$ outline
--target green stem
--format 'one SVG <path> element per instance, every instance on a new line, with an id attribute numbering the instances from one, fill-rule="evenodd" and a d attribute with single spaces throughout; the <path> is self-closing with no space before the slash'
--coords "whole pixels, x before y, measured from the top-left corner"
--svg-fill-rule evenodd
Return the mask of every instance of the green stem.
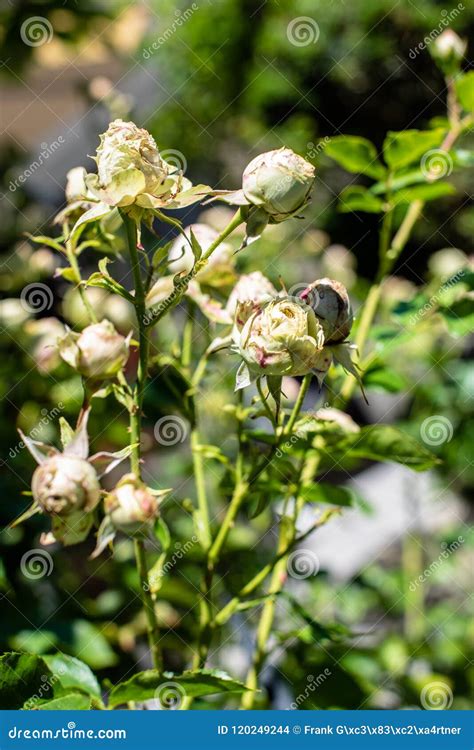
<path id="1" fill-rule="evenodd" d="M 193 461 L 193 469 L 196 488 L 198 508 L 199 510 L 199 534 L 202 546 L 206 550 L 210 547 L 211 541 L 209 514 L 204 469 L 204 465 L 202 453 L 200 449 L 201 443 L 199 432 L 196 425 L 191 432 L 191 446 Z"/>
<path id="2" fill-rule="evenodd" d="M 281 518 L 277 551 L 277 557 L 281 557 L 274 567 L 268 592 L 269 597 L 263 606 L 261 615 L 257 630 L 256 645 L 252 664 L 249 670 L 246 683 L 249 690 L 243 695 L 241 705 L 243 709 L 252 709 L 258 684 L 258 678 L 266 655 L 266 651 L 274 619 L 276 602 L 276 596 L 282 589 L 286 580 L 287 553 L 296 537 L 296 524 L 299 513 L 305 502 L 301 489 L 311 482 L 317 469 L 318 454 L 311 454 L 303 464 L 298 483 L 295 500 L 295 511 L 292 517 L 285 515 Z M 282 435 L 290 434 L 298 417 L 313 375 L 309 374 L 304 377 L 299 393 L 288 422 L 284 429 Z"/>
<path id="3" fill-rule="evenodd" d="M 92 306 L 82 283 L 82 279 L 78 261 L 73 248 L 68 241 L 65 243 L 66 254 L 71 267 L 73 270 L 81 299 L 90 319 L 92 323 L 97 323 L 98 321 L 96 314 Z"/>
<path id="4" fill-rule="evenodd" d="M 152 310 L 148 310 L 148 318 L 147 327 L 155 325 L 161 319 L 175 306 L 179 303 L 184 296 L 190 283 L 195 276 L 206 266 L 207 262 L 214 251 L 244 220 L 240 209 L 238 209 L 232 219 L 229 223 L 198 261 L 194 265 L 192 269 L 180 280 L 175 288 L 168 298 L 159 303 L 155 315 Z"/>
<path id="5" fill-rule="evenodd" d="M 149 340 L 144 321 L 145 317 L 145 292 L 142 280 L 137 245 L 137 224 L 123 211 L 122 216 L 126 230 L 127 238 L 135 289 L 135 306 L 139 336 L 139 360 L 136 385 L 133 392 L 133 406 L 130 412 L 130 430 L 133 447 L 131 455 L 131 466 L 133 473 L 141 479 L 141 448 L 140 444 L 143 401 L 148 369 Z M 142 539 L 135 539 L 134 545 L 137 569 L 140 580 L 142 601 L 147 620 L 148 639 L 154 667 L 157 671 L 162 671 L 162 657 L 159 642 L 159 628 L 156 614 L 155 603 L 150 589 L 145 547 Z"/>

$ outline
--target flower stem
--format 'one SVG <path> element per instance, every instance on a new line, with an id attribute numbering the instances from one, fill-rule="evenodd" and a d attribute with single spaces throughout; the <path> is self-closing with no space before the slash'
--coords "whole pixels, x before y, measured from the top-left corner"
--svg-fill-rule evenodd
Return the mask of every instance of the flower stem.
<path id="1" fill-rule="evenodd" d="M 149 350 L 149 340 L 144 321 L 145 317 L 145 292 L 140 269 L 140 264 L 137 247 L 137 224 L 123 211 L 122 216 L 125 225 L 135 289 L 135 306 L 139 336 L 139 360 L 136 385 L 133 392 L 133 406 L 130 412 L 130 430 L 133 447 L 131 455 L 131 466 L 133 473 L 141 479 L 141 449 L 140 442 L 143 401 L 147 377 Z M 150 588 L 144 540 L 136 538 L 134 544 L 137 569 L 139 575 L 142 601 L 147 621 L 148 640 L 154 668 L 161 672 L 163 667 L 161 650 L 159 644 L 159 629 L 153 597 Z"/>
<path id="2" fill-rule="evenodd" d="M 194 265 L 192 269 L 180 279 L 171 294 L 157 306 L 156 314 L 153 314 L 153 310 L 148 310 L 148 319 L 147 326 L 153 326 L 161 319 L 175 306 L 179 303 L 184 296 L 190 283 L 195 276 L 206 266 L 207 262 L 214 251 L 244 220 L 240 208 L 239 208 L 230 222 L 219 235 L 202 256 Z"/>

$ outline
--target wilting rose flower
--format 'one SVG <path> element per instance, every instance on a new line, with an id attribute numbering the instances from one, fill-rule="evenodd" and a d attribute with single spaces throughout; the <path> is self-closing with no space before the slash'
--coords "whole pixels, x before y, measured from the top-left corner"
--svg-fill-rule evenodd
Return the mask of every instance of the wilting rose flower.
<path id="1" fill-rule="evenodd" d="M 51 457 L 38 466 L 33 475 L 32 482 L 32 491 L 34 499 L 38 504 L 42 511 L 48 514 L 67 515 L 74 511 L 90 512 L 96 507 L 100 498 L 100 487 L 96 472 L 91 464 L 83 458 L 59 454 Z"/>
<path id="2" fill-rule="evenodd" d="M 110 493 L 105 497 L 104 508 L 106 513 L 115 528 L 132 535 L 142 530 L 144 525 L 151 524 L 156 520 L 159 512 L 159 499 L 132 473 L 124 476 Z"/>
<path id="3" fill-rule="evenodd" d="M 125 338 L 118 333 L 111 322 L 105 319 L 98 323 L 89 325 L 79 334 L 69 331 L 59 343 L 59 351 L 62 358 L 87 379 L 97 380 L 114 377 L 125 364 L 129 354 L 129 337 Z"/>
<path id="4" fill-rule="evenodd" d="M 248 319 L 240 332 L 236 347 L 252 374 L 256 376 L 304 375 L 313 370 L 321 376 L 326 373 L 332 361 L 331 354 L 323 349 L 324 343 L 323 330 L 311 308 L 303 302 L 286 297 L 282 299 L 273 300 Z"/>
<path id="5" fill-rule="evenodd" d="M 458 36 L 452 29 L 445 29 L 432 43 L 428 49 L 435 61 L 443 71 L 449 73 L 455 71 L 459 66 L 467 50 L 467 41 Z"/>
<path id="6" fill-rule="evenodd" d="M 204 186 L 200 186 L 191 191 L 192 183 L 184 177 L 179 169 L 162 158 L 154 138 L 144 129 L 140 129 L 133 123 L 118 119 L 109 124 L 107 132 L 101 135 L 96 158 L 98 173 L 94 175 L 88 175 L 86 179 L 87 186 L 98 199 L 109 206 L 124 207 L 134 204 L 147 208 L 176 207 L 187 205 L 201 199 Z"/>
<path id="7" fill-rule="evenodd" d="M 176 238 L 170 248 L 168 256 L 169 268 L 172 274 L 181 272 L 188 273 L 194 267 L 195 259 L 190 243 L 192 231 L 204 254 L 219 236 L 216 230 L 202 223 L 197 223 L 186 227 L 185 232 L 187 239 L 181 235 Z M 210 257 L 205 267 L 196 275 L 195 279 L 199 284 L 216 287 L 229 286 L 236 278 L 233 246 L 223 241 L 215 250 Z"/>
<path id="8" fill-rule="evenodd" d="M 353 318 L 349 297 L 346 288 L 340 282 L 327 278 L 317 280 L 311 284 L 299 295 L 302 300 L 310 306 L 316 315 L 323 329 L 326 344 L 334 344 L 343 341 L 349 334 L 352 326 Z"/>
<path id="9" fill-rule="evenodd" d="M 245 197 L 250 204 L 264 210 L 273 222 L 279 222 L 285 220 L 304 208 L 308 202 L 315 177 L 315 170 L 314 166 L 288 148 L 281 149 L 263 153 L 252 160 L 244 171 L 243 176 L 242 187 Z"/>
<path id="10" fill-rule="evenodd" d="M 277 291 L 269 279 L 268 279 L 259 271 L 242 275 L 229 296 L 226 307 L 226 311 L 233 320 L 237 329 L 241 330 L 243 326 L 252 315 L 263 307 L 262 306 L 278 295 Z"/>

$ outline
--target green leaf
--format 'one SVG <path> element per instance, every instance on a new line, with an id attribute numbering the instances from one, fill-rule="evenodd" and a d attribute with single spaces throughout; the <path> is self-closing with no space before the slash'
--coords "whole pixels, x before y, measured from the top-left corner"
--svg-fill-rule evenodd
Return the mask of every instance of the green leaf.
<path id="1" fill-rule="evenodd" d="M 467 112 L 474 112 L 474 71 L 470 71 L 457 77 L 455 83 L 457 97 L 463 108 Z"/>
<path id="2" fill-rule="evenodd" d="M 466 295 L 447 306 L 440 307 L 439 311 L 446 323 L 451 334 L 457 337 L 462 337 L 470 334 L 474 329 L 474 299 L 470 296 Z"/>
<path id="3" fill-rule="evenodd" d="M 309 627 L 312 641 L 317 643 L 324 641 L 339 642 L 349 636 L 350 632 L 344 625 L 336 624 L 322 624 L 313 618 L 311 614 L 289 593 L 283 591 L 282 595 L 290 604 L 295 614 L 301 618 Z"/>
<path id="4" fill-rule="evenodd" d="M 349 136 L 339 136 L 331 138 L 325 149 L 325 153 L 350 172 L 364 174 L 378 179 L 382 179 L 386 171 L 382 164 L 378 161 L 376 148 L 371 142 L 364 138 L 357 136 L 347 135 Z"/>
<path id="5" fill-rule="evenodd" d="M 37 698 L 52 695 L 52 684 L 53 675 L 41 657 L 31 654 L 10 652 L 0 656 L 0 692 L 2 709 L 14 710 L 22 708 L 25 703 L 34 696 Z"/>
<path id="6" fill-rule="evenodd" d="M 202 254 L 202 249 L 199 243 L 192 230 L 191 228 L 189 231 L 190 231 L 191 246 L 193 252 L 194 258 L 196 262 L 201 258 Z"/>
<path id="7" fill-rule="evenodd" d="M 110 214 L 113 210 L 110 206 L 102 203 L 97 204 L 83 214 L 77 221 L 73 228 L 69 237 L 69 242 L 76 242 L 86 225 L 91 222 L 96 221 Z"/>
<path id="8" fill-rule="evenodd" d="M 349 436 L 339 444 L 338 448 L 342 451 L 343 456 L 350 458 L 359 458 L 377 461 L 388 461 L 403 464 L 417 471 L 424 471 L 438 463 L 438 459 L 422 445 L 410 435 L 390 425 L 372 425 L 364 427 L 358 434 Z"/>
<path id="9" fill-rule="evenodd" d="M 58 678 L 61 685 L 64 689 L 77 689 L 87 694 L 100 698 L 101 692 L 99 684 L 91 669 L 85 663 L 74 657 L 61 653 L 51 655 L 44 655 L 43 659 L 55 677 Z"/>
<path id="10" fill-rule="evenodd" d="M 404 203 L 410 203 L 415 200 L 421 200 L 425 202 L 456 193 L 455 187 L 449 183 L 443 182 L 434 182 L 430 184 L 419 185 L 400 190 L 392 195 L 392 200 L 395 204 Z"/>
<path id="11" fill-rule="evenodd" d="M 391 169 L 397 170 L 410 165 L 419 160 L 428 151 L 440 146 L 445 135 L 445 131 L 442 127 L 429 131 L 409 130 L 398 132 L 389 132 L 384 142 L 383 148 L 385 161 Z"/>
<path id="12" fill-rule="evenodd" d="M 160 516 L 156 522 L 154 531 L 156 536 L 160 543 L 163 550 L 165 551 L 169 549 L 171 542 L 171 536 L 168 527 L 164 521 Z"/>
<path id="13" fill-rule="evenodd" d="M 363 378 L 363 382 L 365 386 L 370 389 L 375 389 L 390 393 L 398 393 L 407 387 L 407 381 L 399 373 L 380 362 L 374 362 L 364 373 Z"/>
<path id="14" fill-rule="evenodd" d="M 95 625 L 85 620 L 76 620 L 73 625 L 73 644 L 74 652 L 81 655 L 81 659 L 94 669 L 99 669 L 115 665 L 118 660 L 107 639 L 100 629 Z"/>
<path id="15" fill-rule="evenodd" d="M 60 430 L 60 435 L 61 443 L 64 448 L 72 441 L 75 435 L 75 431 L 74 430 L 65 418 L 61 416 L 59 420 Z"/>
<path id="16" fill-rule="evenodd" d="M 159 268 L 163 263 L 168 261 L 168 253 L 171 246 L 174 242 L 174 240 L 171 240 L 165 244 L 159 247 L 154 253 L 152 259 L 152 265 L 155 270 Z"/>
<path id="17" fill-rule="evenodd" d="M 65 252 L 65 248 L 56 240 L 47 236 L 39 235 L 33 235 L 29 233 L 25 233 L 26 237 L 37 244 L 44 245 L 63 253 Z"/>
<path id="18" fill-rule="evenodd" d="M 339 506 L 351 506 L 356 504 L 357 493 L 349 487 L 332 485 L 328 483 L 316 483 L 312 485 L 305 486 L 301 491 L 301 496 L 307 502 L 324 503 Z"/>
<path id="19" fill-rule="evenodd" d="M 362 211 L 372 213 L 379 213 L 383 211 L 384 202 L 379 198 L 374 195 L 367 189 L 361 186 L 350 186 L 342 191 L 340 195 L 340 200 L 339 209 L 342 213 L 346 213 L 356 211 Z"/>
<path id="20" fill-rule="evenodd" d="M 64 711 L 79 710 L 91 710 L 91 697 L 80 693 L 71 693 L 48 701 L 40 702 L 34 706 L 36 710 L 60 710 Z"/>
<path id="21" fill-rule="evenodd" d="M 223 671 L 202 669 L 189 671 L 179 674 L 168 672 L 160 673 L 156 670 L 148 670 L 136 674 L 126 681 L 118 684 L 112 690 L 109 697 L 109 706 L 113 707 L 132 701 L 143 701 L 156 698 L 166 704 L 166 692 L 167 688 L 175 697 L 179 704 L 185 696 L 192 697 L 231 692 L 243 693 L 248 689 L 243 683 L 234 680 Z"/>

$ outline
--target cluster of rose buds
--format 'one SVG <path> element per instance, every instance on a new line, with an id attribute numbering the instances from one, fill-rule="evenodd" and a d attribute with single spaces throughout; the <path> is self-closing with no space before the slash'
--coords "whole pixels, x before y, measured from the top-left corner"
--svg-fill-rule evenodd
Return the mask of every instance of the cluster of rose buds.
<path id="1" fill-rule="evenodd" d="M 348 295 L 344 286 L 338 282 L 330 279 L 320 279 L 312 283 L 297 297 L 275 295 L 269 300 L 270 283 L 263 276 L 252 289 L 253 299 L 239 297 L 239 289 L 234 290 L 235 314 L 233 334 L 234 348 L 242 358 L 247 371 L 244 375 L 241 368 L 238 374 L 238 388 L 247 385 L 252 377 L 273 376 L 300 376 L 313 372 L 321 384 L 335 356 L 347 366 L 348 359 L 342 348 L 340 359 L 336 353 L 339 348 L 346 346 L 345 341 L 350 332 L 353 319 Z"/>

